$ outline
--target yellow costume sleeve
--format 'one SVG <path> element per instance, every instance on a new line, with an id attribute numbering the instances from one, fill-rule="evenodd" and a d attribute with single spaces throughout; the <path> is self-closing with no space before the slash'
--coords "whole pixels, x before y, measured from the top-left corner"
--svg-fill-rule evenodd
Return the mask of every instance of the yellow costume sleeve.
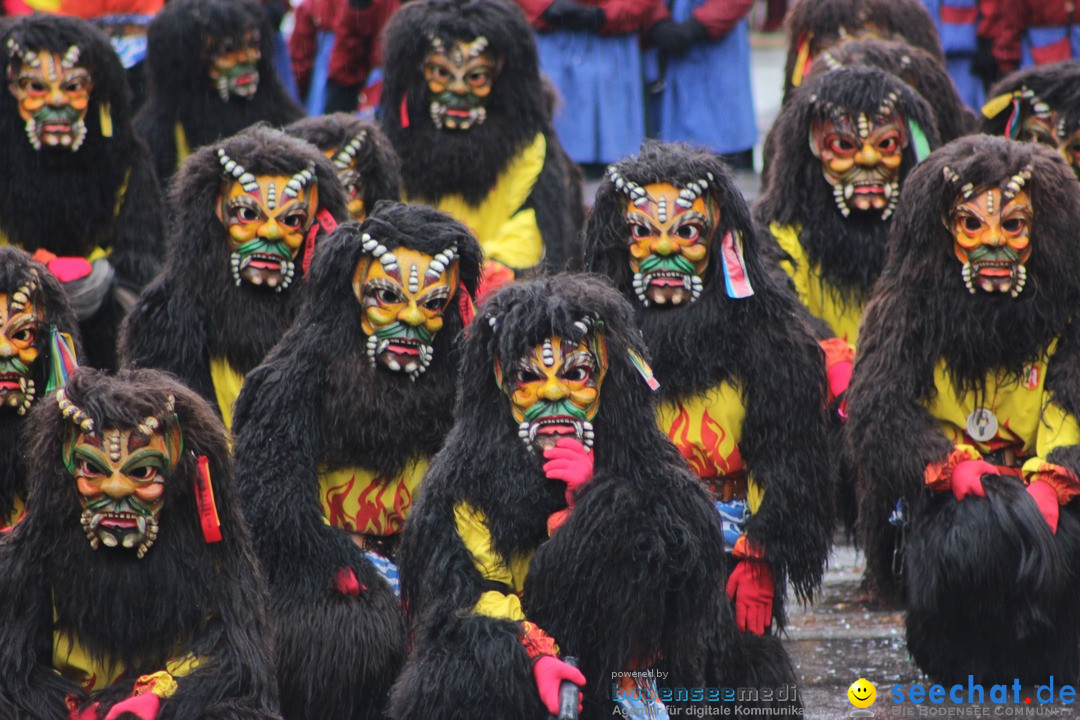
<path id="1" fill-rule="evenodd" d="M 465 224 L 475 235 L 487 259 L 495 260 L 513 269 L 529 268 L 539 263 L 543 257 L 543 242 L 533 209 L 524 207 L 544 167 L 546 152 L 546 137 L 539 133 L 532 142 L 513 158 L 497 179 L 494 187 L 478 206 L 469 205 L 461 195 L 448 195 L 438 200 L 437 207 Z"/>
<path id="2" fill-rule="evenodd" d="M 497 583 L 513 591 L 519 590 L 515 581 L 515 575 L 509 563 L 495 550 L 485 515 L 480 511 L 463 502 L 454 507 L 456 530 L 472 557 L 474 566 L 478 569 L 485 581 Z M 520 621 L 525 619 L 519 597 L 515 594 L 501 592 L 493 589 L 483 592 L 472 612 L 492 617 Z"/>
<path id="3" fill-rule="evenodd" d="M 244 376 L 233 369 L 226 359 L 218 357 L 210 360 L 210 372 L 217 402 L 226 429 L 231 430 L 234 403 L 241 392 Z"/>

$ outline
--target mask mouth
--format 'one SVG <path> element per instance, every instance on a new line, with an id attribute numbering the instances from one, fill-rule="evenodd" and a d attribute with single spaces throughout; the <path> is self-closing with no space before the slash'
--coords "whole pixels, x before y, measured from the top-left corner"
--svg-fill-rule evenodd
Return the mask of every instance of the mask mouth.
<path id="1" fill-rule="evenodd" d="M 35 150 L 40 150 L 44 147 L 59 148 L 74 152 L 78 150 L 85 140 L 87 132 L 85 121 L 78 116 L 78 112 L 71 108 L 49 109 L 40 113 L 26 122 L 26 135 Z"/>
<path id="2" fill-rule="evenodd" d="M 404 336 L 396 336 L 383 338 L 373 335 L 368 338 L 367 354 L 373 367 L 378 364 L 393 372 L 404 372 L 414 381 L 427 370 L 432 361 L 434 352 L 432 345 L 419 338 Z"/>
<path id="3" fill-rule="evenodd" d="M 649 273 L 635 273 L 633 284 L 636 295 L 644 305 L 676 306 L 696 301 L 701 295 L 703 285 L 700 276 L 674 270 L 661 270 Z"/>
<path id="4" fill-rule="evenodd" d="M 92 510 L 88 508 L 83 511 L 80 522 L 88 539 L 95 550 L 104 545 L 109 548 L 122 547 L 128 549 L 137 549 L 137 557 L 141 559 L 156 540 L 159 530 L 158 520 L 153 516 L 131 511 L 117 510 Z"/>
<path id="5" fill-rule="evenodd" d="M 482 124 L 486 119 L 486 109 L 481 106 L 475 106 L 466 101 L 458 102 L 445 102 L 438 100 L 433 100 L 429 108 L 431 118 L 436 127 L 440 129 L 459 130 L 467 130 L 476 125 Z"/>
<path id="6" fill-rule="evenodd" d="M 279 292 L 289 287 L 295 275 L 295 264 L 291 259 L 287 259 L 278 253 L 256 252 L 244 254 L 233 252 L 231 259 L 231 265 L 235 284 L 239 286 L 243 281 L 255 286 L 263 286 Z"/>
<path id="7" fill-rule="evenodd" d="M 1025 266 L 1021 263 L 1005 259 L 981 259 L 967 262 L 963 267 L 962 276 L 966 287 L 972 295 L 978 290 L 988 293 L 1007 293 L 1014 298 L 1022 292 L 1026 283 L 1027 275 Z"/>
<path id="8" fill-rule="evenodd" d="M 24 374 L 14 371 L 0 373 L 0 393 L 18 391 L 22 391 L 21 383 L 25 378 Z"/>
<path id="9" fill-rule="evenodd" d="M 542 454 L 543 450 L 554 447 L 560 438 L 575 438 L 587 447 L 591 447 L 594 435 L 593 427 L 590 422 L 581 420 L 568 415 L 546 415 L 532 421 L 526 420 L 519 424 L 519 436 L 530 449 Z"/>

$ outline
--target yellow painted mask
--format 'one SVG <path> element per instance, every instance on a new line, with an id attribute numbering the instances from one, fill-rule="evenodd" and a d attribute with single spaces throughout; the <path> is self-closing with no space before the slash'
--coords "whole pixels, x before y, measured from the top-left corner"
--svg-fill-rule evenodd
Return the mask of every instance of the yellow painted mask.
<path id="1" fill-rule="evenodd" d="M 135 429 L 107 429 L 91 432 L 73 428 L 64 449 L 65 463 L 75 479 L 83 510 L 80 521 L 93 549 L 98 549 L 102 544 L 110 548 L 121 547 L 135 550 L 141 559 L 153 544 L 158 534 L 160 513 L 163 505 L 166 477 L 176 464 L 182 451 L 182 440 L 178 424 L 173 419 L 163 431 L 158 420 L 149 417 L 150 425 Z"/>
<path id="2" fill-rule="evenodd" d="M 1080 126 L 1068 127 L 1065 114 L 1055 111 L 1039 114 L 1031 114 L 1023 121 L 1019 137 L 1019 141 L 1041 144 L 1058 153 L 1068 162 L 1074 173 L 1080 179 Z"/>
<path id="3" fill-rule="evenodd" d="M 1022 292 L 1026 279 L 1025 263 L 1031 254 L 1030 238 L 1033 209 L 1028 194 L 1021 190 L 1003 195 L 1002 190 L 996 187 L 960 196 L 950 214 L 948 225 L 954 237 L 954 253 L 962 265 L 962 276 L 966 287 L 972 295 L 978 290 L 989 293 L 1008 292 L 1014 298 Z"/>
<path id="4" fill-rule="evenodd" d="M 487 51 L 488 40 L 481 36 L 470 42 L 455 39 L 449 50 L 442 38 L 430 37 L 431 48 L 424 61 L 423 68 L 425 80 L 432 97 L 429 112 L 434 125 L 439 129 L 466 130 L 485 121 L 486 117 L 485 104 L 499 70 L 498 62 L 493 53 Z"/>
<path id="5" fill-rule="evenodd" d="M 811 152 L 822 162 L 824 177 L 833 188 L 835 203 L 843 216 L 848 217 L 853 210 L 862 213 L 880 213 L 883 220 L 890 218 L 899 198 L 901 165 L 903 161 L 903 152 L 910 141 L 903 121 L 893 113 L 871 116 L 860 112 L 854 117 L 837 112 L 831 119 L 814 121 L 810 133 Z"/>
<path id="6" fill-rule="evenodd" d="M 44 146 L 76 152 L 86 139 L 87 128 L 85 122 L 93 84 L 89 70 L 79 63 L 80 49 L 72 44 L 63 55 L 46 51 L 28 52 L 10 40 L 9 47 L 13 49 L 8 89 L 17 101 L 19 115 L 25 123 L 27 138 L 36 151 Z"/>
<path id="7" fill-rule="evenodd" d="M 34 367 L 39 355 L 38 340 L 41 333 L 45 331 L 43 317 L 39 308 L 32 300 L 28 286 L 23 286 L 10 295 L 0 292 L 0 411 L 14 409 L 20 414 L 26 414 L 37 392 L 32 378 Z"/>
<path id="8" fill-rule="evenodd" d="M 629 235 L 629 263 L 634 274 L 633 286 L 638 299 L 647 307 L 652 304 L 675 306 L 694 301 L 700 296 L 713 240 L 719 220 L 719 211 L 711 197 L 702 197 L 703 184 L 709 183 L 707 178 L 680 189 L 666 182 L 643 186 L 644 195 L 629 198 L 625 209 Z"/>
<path id="9" fill-rule="evenodd" d="M 594 435 L 592 422 L 599 408 L 601 386 L 608 366 L 606 342 L 602 334 L 597 332 L 576 343 L 557 335 L 550 336 L 514 362 L 509 377 L 504 377 L 500 360 L 496 357 L 495 368 L 496 381 L 510 400 L 513 418 L 518 424 L 518 436 L 531 449 L 539 453 L 555 444 L 560 437 L 573 437 L 588 447 L 592 447 Z"/>
<path id="10" fill-rule="evenodd" d="M 211 38 L 208 42 L 205 55 L 208 63 L 208 72 L 210 79 L 221 99 L 227 103 L 232 96 L 250 100 L 256 94 L 259 80 L 258 64 L 261 58 L 260 33 L 256 30 L 249 30 L 240 38 L 227 37 L 219 38 Z"/>
<path id="11" fill-rule="evenodd" d="M 367 141 L 367 130 L 363 130 L 349 141 L 339 148 L 331 148 L 323 153 L 333 164 L 347 197 L 347 209 L 351 218 L 361 223 L 366 217 L 366 209 L 364 201 L 364 187 L 359 169 L 359 159 L 365 151 L 365 145 Z"/>
<path id="12" fill-rule="evenodd" d="M 295 259 L 318 210 L 318 195 L 313 168 L 307 168 L 291 177 L 266 175 L 254 176 L 219 149 L 218 156 L 227 178 L 216 206 L 217 216 L 228 231 L 228 239 L 233 251 L 230 256 L 231 275 L 237 287 L 243 282 L 273 289 L 279 293 L 289 287 L 295 275 Z"/>
<path id="13" fill-rule="evenodd" d="M 382 366 L 391 371 L 407 373 L 413 381 L 428 368 L 433 358 L 435 336 L 443 326 L 445 312 L 457 291 L 460 276 L 456 245 L 432 256 L 402 246 L 391 251 L 365 233 L 361 238 L 365 255 L 358 264 L 353 277 L 353 290 L 362 307 L 361 326 L 367 337 L 367 355 L 373 367 Z"/>

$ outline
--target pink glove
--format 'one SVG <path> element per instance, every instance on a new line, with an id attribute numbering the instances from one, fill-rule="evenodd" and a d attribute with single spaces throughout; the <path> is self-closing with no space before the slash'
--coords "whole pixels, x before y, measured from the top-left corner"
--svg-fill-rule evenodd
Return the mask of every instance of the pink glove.
<path id="1" fill-rule="evenodd" d="M 982 483 L 982 475 L 986 474 L 999 475 L 1000 471 L 997 467 L 983 460 L 966 460 L 957 464 L 952 473 L 951 482 L 952 491 L 957 500 L 973 495 L 985 498 L 986 493 Z"/>
<path id="2" fill-rule="evenodd" d="M 60 282 L 65 283 L 81 279 L 91 274 L 92 270 L 92 264 L 84 258 L 80 257 L 58 257 L 47 264 L 49 270 Z"/>
<path id="3" fill-rule="evenodd" d="M 141 695 L 130 697 L 112 706 L 104 720 L 114 720 L 124 713 L 131 713 L 143 720 L 156 720 L 160 707 L 160 698 L 151 691 Z"/>
<path id="4" fill-rule="evenodd" d="M 341 594 L 346 595 L 359 596 L 362 591 L 368 589 L 359 582 L 352 568 L 345 567 L 338 570 L 335 577 L 334 586 L 336 591 Z"/>
<path id="5" fill-rule="evenodd" d="M 770 570 L 766 562 L 746 559 L 738 562 L 729 577 L 726 588 L 727 595 L 735 602 L 737 628 L 741 631 L 763 636 L 767 626 L 771 624 L 772 607 L 775 589 Z"/>
<path id="6" fill-rule="evenodd" d="M 567 484 L 566 493 L 567 504 L 573 506 L 572 498 L 577 489 L 591 480 L 593 476 L 594 460 L 592 453 L 575 439 L 563 438 L 556 441 L 556 447 L 544 450 L 544 456 L 547 460 L 543 467 L 545 474 L 548 478 L 562 481 Z"/>
<path id="7" fill-rule="evenodd" d="M 827 373 L 829 391 L 834 398 L 839 398 L 848 388 L 851 381 L 853 369 L 853 363 L 849 361 L 840 361 L 828 368 Z"/>
<path id="8" fill-rule="evenodd" d="M 1052 533 L 1056 534 L 1059 518 L 1060 505 L 1057 493 L 1052 486 L 1042 480 L 1034 480 L 1027 487 L 1027 492 L 1035 502 L 1040 512 L 1051 529 Z"/>
<path id="9" fill-rule="evenodd" d="M 559 711 L 559 693 L 561 682 L 566 679 L 581 687 L 586 683 L 585 677 L 578 669 L 564 662 L 554 655 L 540 655 L 533 665 L 533 672 L 540 698 L 545 706 L 552 715 L 557 715 Z"/>

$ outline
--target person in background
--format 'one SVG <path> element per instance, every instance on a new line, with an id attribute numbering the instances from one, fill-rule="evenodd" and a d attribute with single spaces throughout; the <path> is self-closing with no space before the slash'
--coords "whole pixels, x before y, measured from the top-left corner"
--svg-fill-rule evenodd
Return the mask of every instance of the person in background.
<path id="1" fill-rule="evenodd" d="M 997 0 L 921 0 L 937 26 L 945 57 L 947 69 L 965 103 L 971 108 L 979 108 L 985 100 L 985 88 L 1000 76 L 1000 70 L 992 55 L 992 36 L 996 31 L 1000 14 L 998 10 L 1008 3 Z"/>
<path id="2" fill-rule="evenodd" d="M 721 154 L 734 168 L 753 170 L 753 147 L 757 138 L 750 69 L 749 23 L 746 19 L 754 0 L 672 0 L 659 12 L 659 18 L 645 33 L 646 41 L 658 49 L 659 55 L 647 54 L 649 86 L 656 91 L 648 96 L 650 135 L 667 142 L 682 141 L 705 146 Z"/>
<path id="3" fill-rule="evenodd" d="M 1073 0 L 1001 0 L 1000 17 L 993 40 L 993 52 L 1002 72 L 1007 73 L 1018 68 L 1024 68 L 1056 62 L 1063 60 L 1080 58 L 1080 6 Z"/>
<path id="4" fill-rule="evenodd" d="M 665 10 L 660 0 L 517 0 L 536 31 L 541 70 L 554 84 L 562 98 L 562 108 L 555 111 L 554 124 L 558 136 L 572 160 L 585 165 L 607 164 L 635 152 L 645 136 L 645 108 L 641 52 L 636 34 L 652 25 Z"/>
<path id="5" fill-rule="evenodd" d="M 304 0 L 294 9 L 294 29 L 289 38 L 288 45 L 292 72 L 300 98 L 309 116 L 322 114 L 324 110 L 329 69 L 338 18 L 344 8 L 344 0 Z"/>
<path id="6" fill-rule="evenodd" d="M 381 63 L 381 33 L 388 20 L 401 5 L 400 0 L 349 0 L 338 14 L 334 30 L 333 48 L 330 54 L 324 112 L 355 112 L 360 104 L 366 107 L 377 105 L 381 89 L 381 79 L 373 87 L 370 97 L 360 98 L 361 93 L 367 89 L 369 80 L 380 74 L 379 67 Z"/>

